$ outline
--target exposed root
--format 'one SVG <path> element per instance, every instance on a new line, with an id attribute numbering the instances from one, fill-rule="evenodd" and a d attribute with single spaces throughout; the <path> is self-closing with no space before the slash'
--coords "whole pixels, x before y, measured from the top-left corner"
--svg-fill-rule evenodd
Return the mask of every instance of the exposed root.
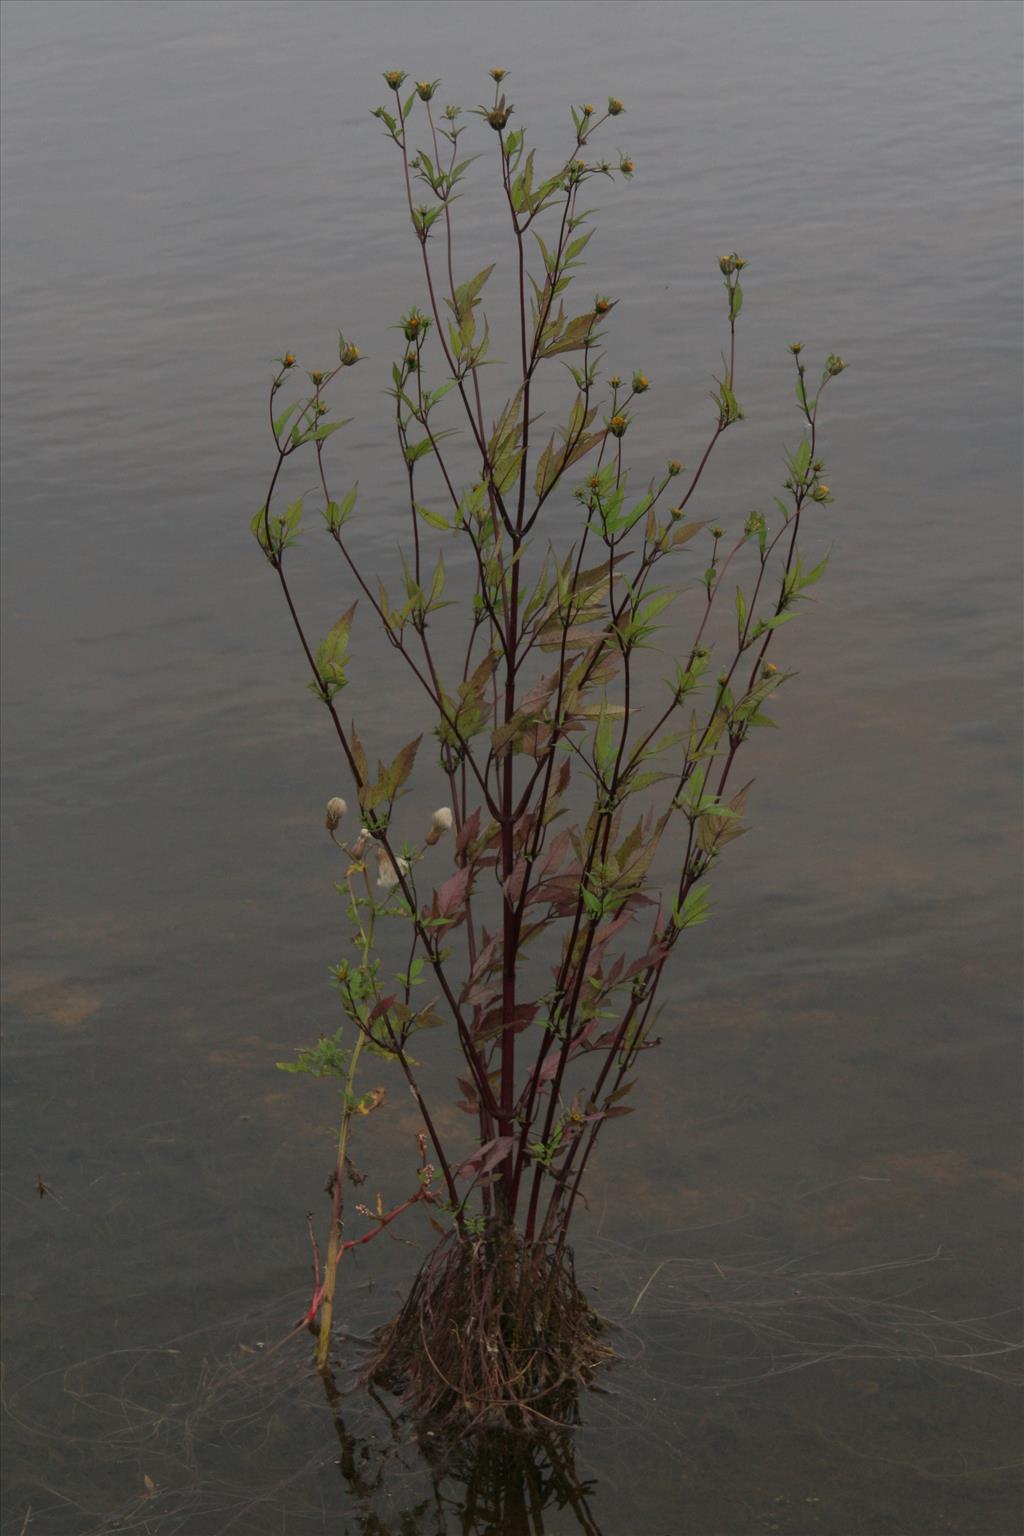
<path id="1" fill-rule="evenodd" d="M 362 1379 L 401 1396 L 410 1414 L 439 1433 L 453 1429 L 497 1429 L 529 1433 L 576 1424 L 578 1393 L 600 1366 L 614 1359 L 614 1350 L 601 1338 L 609 1325 L 594 1311 L 577 1284 L 570 1252 L 526 1243 L 515 1233 L 499 1229 L 475 1241 L 446 1236 L 425 1262 L 398 1317 L 377 1334 L 375 1350 Z"/>

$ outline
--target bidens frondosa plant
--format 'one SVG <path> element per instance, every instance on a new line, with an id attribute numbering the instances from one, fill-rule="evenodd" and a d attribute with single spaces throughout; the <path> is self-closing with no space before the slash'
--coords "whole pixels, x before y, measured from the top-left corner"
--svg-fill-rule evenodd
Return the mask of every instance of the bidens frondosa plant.
<path id="1" fill-rule="evenodd" d="M 592 234 L 587 207 L 594 180 L 633 175 L 628 154 L 596 159 L 590 141 L 623 104 L 573 106 L 569 152 L 545 167 L 518 127 L 497 68 L 493 101 L 478 108 L 505 207 L 517 324 L 498 360 L 482 301 L 493 265 L 468 276 L 459 270 L 454 209 L 470 165 L 459 108 L 435 109 L 436 84 L 385 74 L 392 102 L 375 113 L 395 147 L 412 234 L 422 253 L 424 295 L 400 317 L 390 393 L 409 506 L 407 531 L 391 575 L 368 568 L 361 554 L 355 488 L 334 492 L 327 442 L 341 427 L 328 394 L 363 357 L 342 334 L 334 367 L 309 371 L 296 399 L 280 401 L 298 374 L 293 354 L 281 357 L 269 394 L 275 462 L 265 502 L 251 525 L 284 596 L 311 674 L 310 688 L 330 717 L 359 811 L 350 818 L 340 795 L 327 803 L 326 827 L 344 857 L 342 882 L 354 943 L 334 972 L 346 1024 L 287 1067 L 343 1080 L 329 1238 L 307 1317 L 327 1368 L 339 1260 L 419 1203 L 442 1234 L 399 1316 L 380 1336 L 366 1376 L 403 1392 L 414 1411 L 445 1421 L 517 1425 L 568 1418 L 574 1391 L 610 1352 L 599 1319 L 575 1283 L 568 1237 L 595 1144 L 607 1121 L 628 1113 L 642 1055 L 654 1047 L 658 988 L 684 933 L 708 917 L 708 872 L 742 830 L 749 786 L 735 787 L 736 762 L 789 674 L 768 659 L 774 639 L 825 567 L 804 565 L 799 542 L 807 519 L 832 502 L 818 443 L 823 392 L 845 364 L 833 355 L 813 378 L 793 344 L 801 433 L 787 461 L 783 495 L 730 531 L 699 518 L 698 490 L 718 443 L 743 417 L 737 394 L 736 338 L 746 262 L 734 252 L 720 258 L 728 333 L 706 441 L 690 472 L 674 457 L 650 478 L 627 467 L 628 433 L 653 383 L 642 370 L 604 376 L 605 326 L 619 300 L 602 293 L 567 311 L 566 298 Z M 372 1055 L 403 1075 L 422 1121 L 417 1172 L 404 1199 L 345 1208 L 344 1187 L 361 1179 L 348 1157 L 351 1125 L 380 1105 L 381 1090 L 359 1091 L 358 1068 Z M 371 768 L 369 732 L 339 712 L 358 620 L 377 624 L 423 702 L 423 729 L 389 762 Z M 345 612 L 318 642 L 297 611 L 288 573 L 306 506 L 282 491 L 293 458 L 317 476 L 319 512 L 339 556 Z M 433 1025 L 452 1032 L 462 1057 L 457 1090 L 473 1142 L 449 1146 L 421 1086 L 421 1064 L 445 1037 L 418 1038 Z M 416 820 L 400 803 L 413 774 L 442 805 Z M 464 591 L 450 590 L 442 552 L 463 548 Z M 539 421 L 558 377 L 568 386 L 554 431 Z M 487 398 L 510 362 L 515 374 L 507 395 Z"/>

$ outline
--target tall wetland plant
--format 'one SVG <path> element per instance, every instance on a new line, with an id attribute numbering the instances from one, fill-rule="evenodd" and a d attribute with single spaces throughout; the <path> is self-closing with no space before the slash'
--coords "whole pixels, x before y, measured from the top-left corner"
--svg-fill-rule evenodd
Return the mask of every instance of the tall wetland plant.
<path id="1" fill-rule="evenodd" d="M 606 1330 L 575 1279 L 569 1238 L 595 1145 L 606 1124 L 634 1109 L 646 1054 L 657 1047 L 658 991 L 684 934 L 707 919 L 713 865 L 743 830 L 749 784 L 737 785 L 737 762 L 790 674 L 770 658 L 778 634 L 825 569 L 802 561 L 802 528 L 832 503 L 818 444 L 824 390 L 845 365 L 836 355 L 814 370 L 791 345 L 800 425 L 769 511 L 753 511 L 731 533 L 700 518 L 700 483 L 721 440 L 744 416 L 737 397 L 737 332 L 746 262 L 734 251 L 719 260 L 725 295 L 723 366 L 714 384 L 708 438 L 691 470 L 674 458 L 655 473 L 628 465 L 629 432 L 651 385 L 644 372 L 607 373 L 604 340 L 618 297 L 568 302 L 591 237 L 591 182 L 633 176 L 629 155 L 600 159 L 591 144 L 623 104 L 573 106 L 567 154 L 546 161 L 528 143 L 495 69 L 493 101 L 477 108 L 484 154 L 466 152 L 463 113 L 436 103 L 437 84 L 385 73 L 390 103 L 374 112 L 393 145 L 410 228 L 422 256 L 423 291 L 398 322 L 389 407 L 407 488 L 408 530 L 389 574 L 369 569 L 361 552 L 356 487 L 337 491 L 334 392 L 359 378 L 360 348 L 340 334 L 337 364 L 302 375 L 291 352 L 280 358 L 270 389 L 273 474 L 251 528 L 277 580 L 352 786 L 327 804 L 326 829 L 342 854 L 342 893 L 352 938 L 333 974 L 346 1023 L 283 1068 L 341 1080 L 340 1115 L 326 1246 L 311 1226 L 315 1283 L 305 1323 L 317 1338 L 317 1366 L 329 1373 L 337 1280 L 345 1256 L 421 1204 L 439 1235 L 397 1317 L 378 1334 L 364 1379 L 402 1395 L 410 1412 L 440 1427 L 532 1430 L 571 1419 L 578 1390 L 612 1354 Z M 371 732 L 343 715 L 341 701 L 363 624 L 377 625 L 423 703 L 423 727 L 389 762 L 370 766 Z M 420 1119 L 417 1166 L 404 1199 L 363 1203 L 349 1140 L 384 1097 L 359 1078 L 372 1057 L 403 1077 Z M 498 361 L 483 304 L 493 265 L 470 276 L 460 271 L 455 216 L 472 160 L 481 158 L 501 185 L 516 319 Z M 293 458 L 316 483 L 317 511 L 338 554 L 344 612 L 319 639 L 299 613 L 291 583 L 292 551 L 311 509 L 284 491 Z M 422 1080 L 438 1027 L 458 1040 L 457 1100 L 469 1133 L 457 1147 Z M 400 802 L 419 780 L 439 808 L 414 829 Z M 558 415 L 548 405 L 559 378 L 566 388 Z M 488 399 L 511 362 L 509 391 Z M 462 587 L 446 579 L 445 551 Z"/>

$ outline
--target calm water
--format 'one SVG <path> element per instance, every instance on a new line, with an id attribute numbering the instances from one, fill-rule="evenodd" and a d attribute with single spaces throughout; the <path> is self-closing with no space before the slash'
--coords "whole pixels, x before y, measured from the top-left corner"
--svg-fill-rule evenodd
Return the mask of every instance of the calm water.
<path id="1" fill-rule="evenodd" d="M 1020 1248 L 1018 1201 L 1021 12 L 1015 4 L 606 4 L 8 3 L 4 6 L 4 511 L 6 1491 L 3 1532 L 536 1532 L 1007 1536 L 1019 1527 L 1021 1448 L 1010 1391 Z M 364 486 L 366 559 L 387 561 L 402 534 L 400 486 L 381 399 L 397 313 L 422 297 L 389 146 L 369 116 L 384 67 L 446 78 L 441 97 L 474 105 L 497 62 L 536 141 L 558 143 L 564 103 L 621 95 L 629 111 L 605 137 L 636 158 L 636 182 L 608 192 L 585 286 L 622 295 L 612 359 L 655 380 L 636 447 L 693 460 L 709 419 L 706 391 L 722 339 L 717 253 L 736 247 L 750 259 L 739 377 L 746 416 L 708 480 L 704 513 L 732 523 L 775 491 L 781 446 L 795 434 L 787 342 L 848 358 L 826 424 L 832 564 L 818 604 L 784 632 L 791 683 L 778 735 L 756 744 L 756 830 L 720 871 L 715 921 L 699 931 L 676 975 L 648 1105 L 606 1138 L 578 1246 L 582 1277 L 617 1322 L 624 1361 L 585 1407 L 572 1480 L 482 1460 L 441 1481 L 356 1398 L 332 1414 L 297 1352 L 259 1358 L 304 1307 L 309 1262 L 304 1221 L 331 1161 L 325 1096 L 272 1066 L 335 1021 L 327 975 L 341 932 L 321 803 L 345 787 L 270 578 L 246 530 L 266 480 L 263 392 L 276 353 L 328 363 L 339 324 L 371 357 L 338 469 Z M 351 1329 L 362 1335 L 387 1312 L 420 1249 L 379 1243 L 352 1272 Z M 384 658 L 350 698 L 382 754 L 399 746 L 413 698 Z M 299 589 L 309 612 L 333 619 L 345 587 L 337 569 L 305 552 Z M 387 1190 L 405 1182 L 410 1114 L 397 1106 L 374 1171 Z M 494 226 L 460 207 L 464 271 L 480 268 Z M 247 1370 L 209 1394 L 204 1385 L 230 1363 Z"/>

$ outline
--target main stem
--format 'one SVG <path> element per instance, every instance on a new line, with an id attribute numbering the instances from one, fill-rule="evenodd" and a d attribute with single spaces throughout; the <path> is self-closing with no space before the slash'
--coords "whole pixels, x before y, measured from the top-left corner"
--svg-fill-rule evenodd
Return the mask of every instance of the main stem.
<path id="1" fill-rule="evenodd" d="M 337 1156 L 332 1185 L 331 1224 L 326 1262 L 317 1351 L 317 1367 L 322 1372 L 327 1370 L 332 1327 L 339 1254 L 343 1221 L 343 1188 L 348 1140 L 353 1109 L 353 1096 L 358 1064 L 365 1037 L 359 1033 L 352 1051 L 345 1080 L 343 1109 L 338 1139 Z"/>

